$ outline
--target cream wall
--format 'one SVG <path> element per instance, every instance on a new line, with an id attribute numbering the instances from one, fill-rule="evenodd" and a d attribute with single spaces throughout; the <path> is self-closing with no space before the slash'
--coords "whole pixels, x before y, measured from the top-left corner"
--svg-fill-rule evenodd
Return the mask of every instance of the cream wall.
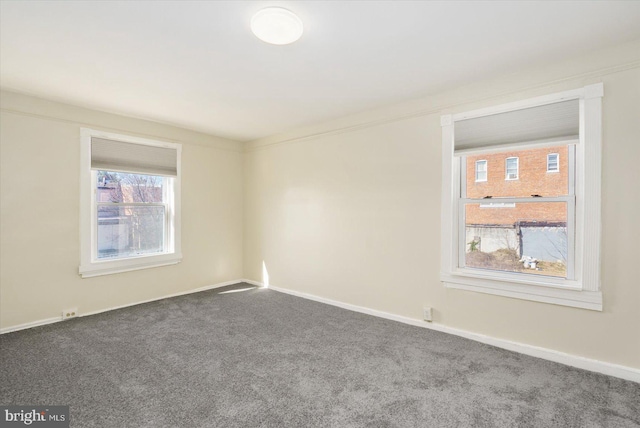
<path id="1" fill-rule="evenodd" d="M 7 92 L 1 92 L 0 137 L 0 267 L 0 325 L 2 329 L 57 317 L 63 309 L 77 306 L 81 314 L 142 301 L 241 278 L 262 281 L 264 264 L 273 285 L 420 320 L 423 305 L 435 308 L 434 323 L 640 369 L 640 283 L 636 269 L 640 192 L 633 191 L 640 181 L 640 119 L 640 41 L 586 57 L 477 84 L 270 137 L 244 145 L 244 156 L 238 143 L 157 123 L 89 110 Z M 602 261 L 604 312 L 597 312 L 443 288 L 439 280 L 440 253 L 441 115 L 579 87 L 599 81 L 604 82 L 603 228 Z M 79 278 L 79 127 L 85 127 L 183 143 L 183 262 L 177 265 L 85 279 Z"/>
<path id="2" fill-rule="evenodd" d="M 640 369 L 640 281 L 637 267 L 640 201 L 640 167 L 640 51 L 638 43 L 612 51 L 477 85 L 308 128 L 247 144 L 244 162 L 245 192 L 244 277 L 261 282 L 265 265 L 271 285 L 415 319 L 421 319 L 423 305 L 435 308 L 434 322 L 442 325 Z M 441 133 L 440 115 L 576 88 L 600 81 L 605 83 L 604 114 L 602 282 L 605 311 L 598 312 L 445 288 L 439 280 L 440 258 Z"/>
<path id="3" fill-rule="evenodd" d="M 26 323 L 59 317 L 63 309 L 77 307 L 81 314 L 156 298 L 223 282 L 242 278 L 242 155 L 239 143 L 197 133 L 162 124 L 83 109 L 8 92 L 1 92 L 2 109 L 0 118 L 1 206 L 0 241 L 0 328 L 7 328 Z M 80 127 L 88 127 L 183 144 L 182 169 L 182 242 L 183 262 L 176 265 L 83 279 L 78 274 L 79 260 L 79 201 Z"/>

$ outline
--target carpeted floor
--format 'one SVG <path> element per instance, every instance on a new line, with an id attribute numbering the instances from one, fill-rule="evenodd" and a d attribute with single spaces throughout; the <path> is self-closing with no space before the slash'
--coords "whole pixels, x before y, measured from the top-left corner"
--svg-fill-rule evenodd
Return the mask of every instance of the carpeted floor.
<path id="1" fill-rule="evenodd" d="M 640 385 L 495 348 L 451 335 L 360 314 L 265 289 L 237 290 L 253 286 L 243 284 L 174 298 L 0 336 L 0 404 L 70 405 L 72 427 L 511 427 L 640 427 Z"/>

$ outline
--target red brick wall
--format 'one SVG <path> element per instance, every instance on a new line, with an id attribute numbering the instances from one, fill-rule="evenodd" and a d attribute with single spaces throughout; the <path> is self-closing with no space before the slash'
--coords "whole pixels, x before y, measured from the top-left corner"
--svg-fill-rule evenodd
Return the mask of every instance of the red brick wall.
<path id="1" fill-rule="evenodd" d="M 568 146 L 560 146 L 492 153 L 467 157 L 466 169 L 467 198 L 482 198 L 486 196 L 493 196 L 486 202 L 500 203 L 499 197 L 530 197 L 533 193 L 543 196 L 557 196 L 566 195 L 568 190 Z M 466 214 L 467 224 L 512 224 L 518 221 L 566 222 L 566 203 L 519 203 L 513 208 L 480 208 L 478 204 L 468 205 Z M 510 157 L 519 157 L 518 180 L 506 180 L 506 160 Z M 487 160 L 487 182 L 475 182 L 475 164 L 476 160 Z M 551 153 L 559 153 L 559 172 L 547 172 L 547 156 Z"/>

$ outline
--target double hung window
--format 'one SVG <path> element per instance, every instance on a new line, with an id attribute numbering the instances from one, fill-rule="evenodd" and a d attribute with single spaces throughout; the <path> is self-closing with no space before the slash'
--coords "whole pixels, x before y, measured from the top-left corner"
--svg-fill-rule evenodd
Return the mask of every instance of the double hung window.
<path id="1" fill-rule="evenodd" d="M 444 151 L 442 217 L 443 227 L 441 280 L 448 287 L 597 310 L 602 309 L 599 275 L 601 112 L 602 85 L 593 85 L 581 89 L 484 109 L 442 117 Z M 490 180 L 478 184 L 479 171 Z M 505 180 L 494 180 L 489 177 L 500 177 L 500 167 Z M 560 158 L 564 159 L 561 171 Z M 475 170 L 475 176 L 467 176 Z"/>
<path id="2" fill-rule="evenodd" d="M 81 134 L 82 153 L 81 212 L 81 261 L 80 272 L 83 277 L 93 276 L 176 263 L 180 261 L 180 205 L 179 190 L 181 145 L 84 129 Z"/>

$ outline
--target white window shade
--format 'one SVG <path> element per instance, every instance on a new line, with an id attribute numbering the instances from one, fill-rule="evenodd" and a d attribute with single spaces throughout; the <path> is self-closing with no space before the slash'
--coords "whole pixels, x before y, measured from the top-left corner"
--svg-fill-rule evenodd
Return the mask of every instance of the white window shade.
<path id="1" fill-rule="evenodd" d="M 150 145 L 124 142 L 95 137 L 91 137 L 91 168 L 95 170 L 104 170 L 167 176 L 173 177 L 177 176 L 177 149 Z"/>
<path id="2" fill-rule="evenodd" d="M 505 145 L 522 144 L 547 143 L 558 141 L 575 140 L 579 139 L 579 99 L 560 102 L 473 118 L 459 120 L 454 123 L 454 152 L 486 149 Z"/>

